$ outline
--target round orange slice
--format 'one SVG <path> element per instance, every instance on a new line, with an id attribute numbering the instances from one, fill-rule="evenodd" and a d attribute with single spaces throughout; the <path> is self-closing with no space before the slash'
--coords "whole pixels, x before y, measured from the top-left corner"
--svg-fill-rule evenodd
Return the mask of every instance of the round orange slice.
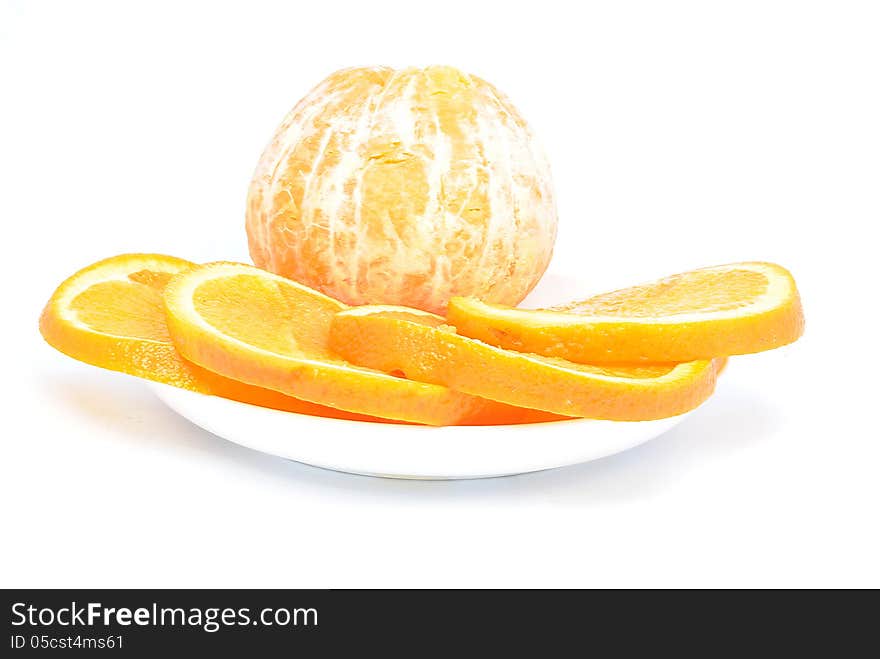
<path id="1" fill-rule="evenodd" d="M 185 260 L 158 254 L 125 254 L 106 259 L 84 268 L 63 282 L 51 297 L 40 318 L 40 331 L 47 342 L 62 353 L 89 364 L 194 391 L 270 408 L 305 414 L 356 420 L 379 420 L 318 405 L 223 377 L 184 360 L 174 348 L 166 323 L 162 292 L 171 277 L 195 265 Z"/>
<path id="2" fill-rule="evenodd" d="M 230 378 L 338 409 L 373 416 L 429 425 L 508 423 L 536 420 L 522 411 L 433 384 L 405 379 L 389 373 L 351 365 L 329 349 L 328 337 L 332 316 L 348 308 L 343 303 L 290 280 L 244 264 L 218 262 L 192 268 L 173 278 L 165 290 L 164 298 L 171 337 L 181 354 L 190 361 Z"/>
<path id="3" fill-rule="evenodd" d="M 548 309 L 528 310 L 489 304 L 471 298 L 453 298 L 446 317 L 460 334 L 500 347 L 583 363 L 683 362 L 764 351 L 793 342 L 803 334 L 804 321 L 800 298 L 793 278 L 786 269 L 772 263 L 746 262 L 695 270 L 642 285 L 603 294 L 586 300 Z"/>
<path id="4" fill-rule="evenodd" d="M 605 368 L 505 350 L 460 335 L 439 316 L 403 307 L 365 306 L 340 312 L 333 319 L 330 335 L 330 347 L 352 362 L 380 370 L 399 370 L 408 377 L 447 386 L 464 392 L 517 406 L 537 409 L 562 415 L 624 421 L 650 420 L 678 415 L 696 407 L 712 393 L 719 365 L 713 359 L 679 364 Z"/>

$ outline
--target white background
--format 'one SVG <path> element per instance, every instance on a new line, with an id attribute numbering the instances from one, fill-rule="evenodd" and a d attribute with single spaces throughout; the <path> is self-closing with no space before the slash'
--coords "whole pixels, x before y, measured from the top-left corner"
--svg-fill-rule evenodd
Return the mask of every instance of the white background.
<path id="1" fill-rule="evenodd" d="M 170 4 L 3 2 L 0 6 L 0 219 L 3 223 L 2 414 L 0 586 L 879 586 L 880 441 L 877 420 L 877 228 L 880 210 L 880 26 L 875 2 L 437 2 L 325 2 Z M 42 343 L 35 324 L 42 306 L 60 280 L 94 260 L 125 251 L 163 251 L 195 260 L 247 259 L 243 215 L 245 189 L 259 154 L 280 118 L 313 84 L 338 67 L 378 63 L 394 65 L 450 63 L 490 79 L 513 98 L 545 144 L 553 163 L 561 223 L 553 271 L 578 271 L 600 290 L 698 266 L 741 260 L 774 260 L 790 268 L 801 285 L 808 332 L 798 344 L 776 352 L 733 360 L 714 398 L 678 428 L 644 447 L 598 462 L 525 476 L 470 482 L 400 482 L 332 473 L 259 454 L 215 438 L 168 411 L 140 382 L 66 359 Z"/>

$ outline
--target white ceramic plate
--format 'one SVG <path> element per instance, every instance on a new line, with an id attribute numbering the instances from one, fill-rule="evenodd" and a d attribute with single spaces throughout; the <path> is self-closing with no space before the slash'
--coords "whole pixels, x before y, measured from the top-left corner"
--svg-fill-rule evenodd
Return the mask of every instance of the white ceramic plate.
<path id="1" fill-rule="evenodd" d="M 461 479 L 519 474 L 590 461 L 623 451 L 653 439 L 679 423 L 686 415 L 646 422 L 618 422 L 581 419 L 510 426 L 481 426 L 431 427 L 353 421 L 318 417 L 278 411 L 187 391 L 161 384 L 149 383 L 159 398 L 175 411 L 195 424 L 222 438 L 259 451 L 319 467 L 358 474 L 400 478 L 439 479 Z M 593 292 L 572 277 L 548 274 L 522 306 L 548 306 Z"/>
<path id="2" fill-rule="evenodd" d="M 352 473 L 386 477 L 432 479 L 463 479 L 518 474 L 585 462 L 623 451 L 653 439 L 679 423 L 687 414 L 655 421 L 618 422 L 581 419 L 524 425 L 432 427 L 376 423 L 317 417 L 268 409 L 150 382 L 157 395 L 172 409 L 195 424 L 222 438 L 256 450 L 315 466 Z"/>

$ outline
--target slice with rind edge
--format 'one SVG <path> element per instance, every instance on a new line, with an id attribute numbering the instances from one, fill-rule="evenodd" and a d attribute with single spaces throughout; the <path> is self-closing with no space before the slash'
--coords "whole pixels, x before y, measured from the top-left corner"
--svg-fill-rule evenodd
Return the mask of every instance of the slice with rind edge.
<path id="1" fill-rule="evenodd" d="M 354 420 L 380 420 L 368 416 L 349 413 L 304 401 L 270 390 L 235 381 L 211 372 L 183 359 L 175 349 L 167 328 L 162 293 L 165 285 L 173 276 L 194 266 L 190 261 L 159 254 L 124 254 L 105 259 L 80 270 L 62 283 L 51 297 L 40 317 L 39 326 L 44 339 L 59 351 L 82 362 L 188 390 L 289 412 Z"/>
<path id="2" fill-rule="evenodd" d="M 245 264 L 218 262 L 195 267 L 174 277 L 165 290 L 164 298 L 171 337 L 181 354 L 190 361 L 230 378 L 349 412 L 428 425 L 519 421 L 529 415 L 523 411 L 433 384 L 405 379 L 388 373 L 352 365 L 331 351 L 327 343 L 332 316 L 348 308 L 344 304 L 298 283 Z"/>
<path id="3" fill-rule="evenodd" d="M 712 393 L 720 364 L 711 359 L 680 364 L 622 367 L 606 367 L 577 364 L 563 360 L 505 350 L 460 335 L 439 316 L 403 307 L 365 306 L 339 312 L 333 319 L 330 335 L 330 347 L 351 362 L 382 370 L 400 370 L 408 377 L 444 385 L 471 394 L 514 405 L 542 410 L 562 415 L 621 421 L 651 420 L 677 415 L 695 408 Z"/>
<path id="4" fill-rule="evenodd" d="M 765 351 L 793 342 L 803 334 L 804 320 L 799 295 L 792 275 L 779 265 L 761 262 L 744 262 L 695 270 L 671 276 L 655 282 L 607 293 L 585 300 L 547 309 L 531 310 L 488 304 L 469 298 L 453 298 L 447 313 L 447 320 L 459 333 L 499 347 L 586 363 L 638 363 L 681 362 Z"/>

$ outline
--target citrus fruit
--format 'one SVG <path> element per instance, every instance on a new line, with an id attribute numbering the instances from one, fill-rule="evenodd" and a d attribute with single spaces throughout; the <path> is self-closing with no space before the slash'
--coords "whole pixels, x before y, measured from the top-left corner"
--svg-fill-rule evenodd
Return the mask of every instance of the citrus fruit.
<path id="1" fill-rule="evenodd" d="M 649 420 L 678 415 L 696 407 L 710 395 L 714 387 L 718 365 L 712 359 L 680 364 L 623 367 L 599 367 L 501 349 L 460 335 L 439 316 L 407 308 L 387 306 L 363 306 L 338 313 L 333 319 L 330 337 L 330 346 L 349 361 L 382 370 L 399 370 L 407 376 L 509 404 L 573 416 L 623 421 Z"/>
<path id="2" fill-rule="evenodd" d="M 349 304 L 381 303 L 402 304 L 437 312 L 444 311 L 451 296 L 463 295 L 503 304 L 518 304 L 539 280 L 549 262 L 555 238 L 557 218 L 547 161 L 524 120 L 508 98 L 486 81 L 447 66 L 395 70 L 385 67 L 351 68 L 335 72 L 308 93 L 283 120 L 260 159 L 249 190 L 246 225 L 252 259 L 257 266 L 301 282 Z"/>
<path id="3" fill-rule="evenodd" d="M 779 265 L 759 262 L 745 262 L 694 270 L 649 283 L 600 295 L 583 301 L 543 310 L 525 310 L 490 304 L 475 299 L 457 298 L 451 301 L 446 319 L 459 333 L 496 346 L 584 363 L 679 362 L 764 351 L 793 342 L 803 333 L 804 321 L 799 295 L 792 275 Z"/>
<path id="4" fill-rule="evenodd" d="M 280 410 L 322 416 L 363 420 L 371 420 L 366 416 L 352 414 L 325 407 L 225 378 L 182 359 L 173 346 L 166 324 L 162 293 L 165 285 L 173 275 L 193 267 L 192 263 L 178 258 L 157 254 L 124 254 L 100 261 L 81 270 L 63 282 L 51 297 L 40 318 L 40 331 L 47 342 L 62 353 L 89 364 L 194 391 Z"/>
<path id="5" fill-rule="evenodd" d="M 315 403 L 360 414 L 430 425 L 448 425 L 458 423 L 514 422 L 536 420 L 526 412 L 432 384 L 410 380 L 392 374 L 351 365 L 330 350 L 327 344 L 332 316 L 348 307 L 338 301 L 290 280 L 247 265 L 221 262 L 196 267 L 176 275 L 166 287 L 164 297 L 170 334 L 179 351 L 185 358 L 210 370 L 235 380 L 270 389 Z"/>

